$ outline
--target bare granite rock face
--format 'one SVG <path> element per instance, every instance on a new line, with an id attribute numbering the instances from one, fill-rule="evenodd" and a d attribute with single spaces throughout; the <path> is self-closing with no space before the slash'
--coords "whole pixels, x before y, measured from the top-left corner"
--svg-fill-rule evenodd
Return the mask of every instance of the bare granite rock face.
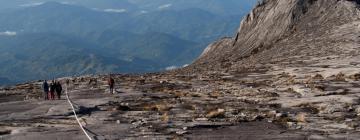
<path id="1" fill-rule="evenodd" d="M 359 45 L 359 27 L 358 25 L 360 13 L 359 6 L 357 1 L 339 0 L 265 0 L 256 6 L 248 16 L 242 20 L 241 25 L 237 34 L 232 39 L 226 38 L 209 46 L 202 55 L 189 69 L 209 69 L 222 70 L 241 65 L 254 65 L 260 63 L 267 63 L 275 57 L 280 56 L 284 58 L 296 55 L 303 55 L 307 52 L 315 51 L 324 54 L 329 55 L 334 48 L 339 45 L 345 45 L 350 44 L 355 45 Z M 245 62 L 252 61 L 249 63 Z"/>

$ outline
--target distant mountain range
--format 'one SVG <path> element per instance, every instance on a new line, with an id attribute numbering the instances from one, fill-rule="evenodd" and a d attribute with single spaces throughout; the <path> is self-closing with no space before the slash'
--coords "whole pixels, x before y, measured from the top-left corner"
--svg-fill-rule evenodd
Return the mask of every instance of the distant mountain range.
<path id="1" fill-rule="evenodd" d="M 238 5 L 240 10 L 252 7 L 251 3 L 232 0 L 225 2 L 218 0 L 211 0 L 206 3 L 200 4 L 203 0 L 186 1 L 182 0 L 153 0 L 152 2 L 143 0 L 105 0 L 101 1 L 77 0 L 69 2 L 60 0 L 52 2 L 19 0 L 20 1 L 9 1 L 0 6 L 0 53 L 0 74 L 1 84 L 14 83 L 31 80 L 44 79 L 65 76 L 87 74 L 118 72 L 132 73 L 151 72 L 164 70 L 168 67 L 179 67 L 190 63 L 199 55 L 209 42 L 221 37 L 232 35 L 239 23 L 239 19 L 246 12 L 231 11 L 232 6 Z"/>
<path id="2" fill-rule="evenodd" d="M 77 5 L 93 9 L 103 10 L 104 11 L 118 13 L 124 12 L 135 13 L 140 13 L 156 11 L 168 9 L 177 10 L 182 10 L 191 8 L 195 8 L 204 10 L 215 14 L 228 15 L 237 15 L 246 13 L 251 10 L 258 0 L 203 0 L 2 0 L 2 4 L 0 6 L 0 11 L 5 10 L 22 8 L 27 7 L 31 7 L 40 5 L 46 2 L 58 2 L 64 4 Z"/>

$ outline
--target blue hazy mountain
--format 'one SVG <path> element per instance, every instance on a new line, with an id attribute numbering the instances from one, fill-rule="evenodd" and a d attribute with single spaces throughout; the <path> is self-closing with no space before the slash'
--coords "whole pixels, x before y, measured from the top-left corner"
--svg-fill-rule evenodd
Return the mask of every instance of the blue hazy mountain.
<path id="1" fill-rule="evenodd" d="M 241 14 L 246 13 L 256 4 L 257 0 L 2 0 L 0 7 L 0 11 L 6 9 L 12 9 L 28 7 L 40 5 L 45 2 L 54 1 L 65 4 L 78 5 L 86 7 L 91 9 L 93 8 L 105 10 L 106 9 L 114 9 L 111 11 L 116 12 L 116 9 L 124 9 L 129 12 L 139 12 L 144 11 L 148 12 L 166 9 L 178 10 L 182 10 L 192 8 L 197 8 L 217 14 L 228 15 L 237 15 Z"/>
<path id="2" fill-rule="evenodd" d="M 46 32 L 50 31 L 55 32 L 64 32 L 79 35 L 83 35 L 92 31 L 97 30 L 115 29 L 138 33 L 155 32 L 161 32 L 173 35 L 187 40 L 204 41 L 207 43 L 224 35 L 231 35 L 238 25 L 239 24 L 241 15 L 225 16 L 219 16 L 201 9 L 192 8 L 178 11 L 172 10 L 155 11 L 150 13 L 137 15 L 126 13 L 117 13 L 94 10 L 79 6 L 56 3 L 57 2 L 49 2 L 41 5 L 30 7 L 9 13 L 1 14 L 0 19 L 0 31 L 5 31 L 7 30 L 19 32 Z"/>
<path id="3" fill-rule="evenodd" d="M 217 0 L 197 0 L 191 1 L 177 0 L 74 0 L 70 2 L 62 0 L 53 1 L 21 0 L 13 1 L 5 0 L 0 7 L 0 64 L 2 68 L 0 72 L 1 84 L 73 75 L 102 73 L 115 72 L 136 73 L 160 71 L 170 66 L 180 66 L 191 63 L 199 55 L 209 42 L 219 38 L 233 34 L 246 10 L 251 8 L 254 2 L 240 2 L 233 0 L 228 2 Z"/>

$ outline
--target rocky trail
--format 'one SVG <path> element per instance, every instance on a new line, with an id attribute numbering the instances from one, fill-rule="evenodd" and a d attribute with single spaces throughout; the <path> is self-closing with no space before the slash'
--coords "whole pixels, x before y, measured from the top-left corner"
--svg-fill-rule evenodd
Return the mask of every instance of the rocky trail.
<path id="1" fill-rule="evenodd" d="M 301 76 L 301 68 L 297 74 L 274 66 L 278 71 L 261 71 L 237 74 L 223 73 L 210 73 L 206 75 L 184 75 L 168 73 L 161 74 L 135 75 L 116 75 L 117 93 L 113 95 L 109 94 L 105 82 L 106 76 L 88 76 L 72 78 L 69 89 L 69 94 L 75 105 L 82 123 L 94 139 L 356 139 L 360 136 L 359 127 L 360 100 L 357 86 L 359 83 L 356 74 L 352 75 L 339 74 L 326 77 L 319 72 L 313 73 L 307 73 Z M 30 83 L 2 90 L 2 93 L 8 93 L 2 100 L 0 112 L 0 130 L 2 139 L 69 139 L 86 139 L 75 120 L 72 110 L 66 100 L 44 101 L 40 100 L 40 83 Z M 24 91 L 33 91 L 23 95 Z M 354 67 L 352 64 L 346 67 Z"/>
<path id="2" fill-rule="evenodd" d="M 221 93 L 207 96 L 203 96 L 199 93 L 208 90 L 199 88 L 198 94 L 191 94 L 179 91 L 184 89 L 193 90 L 187 83 L 172 83 L 165 81 L 149 81 L 141 79 L 136 81 L 145 82 L 139 86 L 130 86 L 136 77 L 131 77 L 129 82 L 122 76 L 121 84 L 117 90 L 117 94 L 113 95 L 108 94 L 105 88 L 104 84 L 98 85 L 91 84 L 93 88 L 87 89 L 89 86 L 87 81 L 90 77 L 86 77 L 72 84 L 76 86 L 69 87 L 69 94 L 74 103 L 77 108 L 77 113 L 80 114 L 81 121 L 88 131 L 91 136 L 95 139 L 179 139 L 187 138 L 196 139 L 231 139 L 235 137 L 247 139 L 248 138 L 257 138 L 261 139 L 269 136 L 263 135 L 258 135 L 264 132 L 280 135 L 275 137 L 304 137 L 303 134 L 299 134 L 292 132 L 287 132 L 285 128 L 279 125 L 269 123 L 262 120 L 262 111 L 255 109 L 258 107 L 244 102 L 239 102 L 229 97 L 220 97 Z M 11 98 L 22 95 L 8 95 L 1 104 L 3 106 L 0 110 L 1 139 L 68 139 L 70 135 L 72 139 L 86 139 L 76 122 L 71 109 L 69 105 L 65 99 L 52 101 L 43 101 L 38 99 L 41 95 L 30 98 L 27 96 L 23 96 L 26 101 L 14 101 Z M 238 133 L 232 134 L 227 134 L 227 128 Z M 30 88 L 34 87 L 25 84 L 17 87 Z M 210 130 L 213 135 L 207 135 Z M 256 121 L 255 123 L 247 122 L 249 121 Z M 242 128 L 238 132 L 237 127 Z M 224 99 L 221 102 L 218 98 Z M 228 104 L 226 108 L 222 106 Z M 258 129 L 263 129 L 263 131 L 258 131 Z M 251 126 L 249 129 L 245 126 Z M 201 85 L 202 81 L 197 84 Z"/>

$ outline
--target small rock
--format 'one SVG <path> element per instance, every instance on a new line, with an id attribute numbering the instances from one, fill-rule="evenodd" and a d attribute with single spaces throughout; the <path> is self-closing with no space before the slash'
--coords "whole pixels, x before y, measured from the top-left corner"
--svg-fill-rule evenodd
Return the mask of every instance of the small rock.
<path id="1" fill-rule="evenodd" d="M 206 118 L 197 118 L 194 120 L 199 121 L 208 121 L 208 119 Z"/>
<path id="2" fill-rule="evenodd" d="M 252 117 L 251 121 L 261 120 L 265 118 L 264 117 L 260 115 L 256 115 Z"/>
<path id="3" fill-rule="evenodd" d="M 119 124 L 120 124 L 120 120 L 117 120 L 116 123 Z"/>
<path id="4" fill-rule="evenodd" d="M 297 125 L 295 129 L 302 129 L 302 126 L 301 125 Z"/>
<path id="5" fill-rule="evenodd" d="M 271 111 L 269 111 L 267 115 L 270 117 L 275 117 L 277 113 L 277 111 L 275 110 Z"/>
<path id="6" fill-rule="evenodd" d="M 175 133 L 179 135 L 183 135 L 189 132 L 186 131 L 180 130 Z"/>
<path id="7" fill-rule="evenodd" d="M 287 122 L 288 127 L 291 128 L 295 128 L 296 126 L 295 122 Z"/>
<path id="8" fill-rule="evenodd" d="M 37 127 L 46 127 L 43 125 L 37 125 Z"/>
<path id="9" fill-rule="evenodd" d="M 356 106 L 355 111 L 358 115 L 359 117 L 360 115 L 360 106 Z"/>
<path id="10" fill-rule="evenodd" d="M 289 116 L 285 113 L 278 113 L 274 116 L 277 118 L 281 118 Z"/>

